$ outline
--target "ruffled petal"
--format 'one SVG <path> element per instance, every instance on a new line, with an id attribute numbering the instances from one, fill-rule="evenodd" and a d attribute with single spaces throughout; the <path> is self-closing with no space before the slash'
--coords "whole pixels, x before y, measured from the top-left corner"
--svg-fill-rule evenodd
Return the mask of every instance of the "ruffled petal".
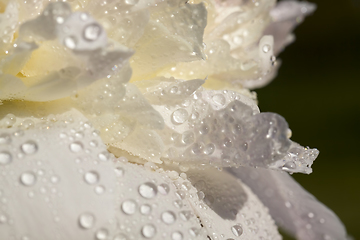
<path id="1" fill-rule="evenodd" d="M 21 25 L 17 41 L 8 57 L 0 64 L 0 66 L 4 73 L 13 75 L 22 81 L 26 87 L 25 91 L 15 93 L 11 91 L 12 99 L 18 99 L 32 101 L 46 101 L 53 100 L 69 96 L 73 93 L 89 85 L 99 79 L 113 75 L 117 72 L 132 54 L 132 51 L 118 44 L 108 42 L 105 30 L 92 17 L 85 13 L 78 12 L 72 13 L 69 5 L 65 3 L 50 3 L 40 16 Z M 8 96 L 0 95 L 0 100 L 8 100 Z M 47 64 L 42 64 L 50 59 Z M 42 44 L 43 41 L 48 43 Z M 54 55 L 58 55 L 55 59 Z"/>
<path id="2" fill-rule="evenodd" d="M 277 55 L 289 44 L 293 42 L 295 37 L 291 33 L 297 25 L 301 23 L 305 17 L 313 13 L 316 8 L 315 4 L 303 1 L 302 2 L 294 1 L 281 1 L 270 11 L 270 15 L 272 19 L 272 23 L 266 28 L 264 33 L 268 35 L 272 35 L 275 39 L 274 52 Z"/>
<path id="3" fill-rule="evenodd" d="M 231 173 L 240 179 L 251 188 L 264 204 L 269 208 L 271 216 L 274 218 L 278 225 L 295 237 L 300 240 L 316 240 L 320 239 L 347 240 L 346 229 L 339 219 L 331 210 L 321 203 L 312 195 L 305 190 L 286 173 L 261 169 L 256 169 L 245 167 L 241 167 L 237 169 L 226 169 Z"/>
<path id="4" fill-rule="evenodd" d="M 161 78 L 137 84 L 142 91 L 145 97 L 162 116 L 165 124 L 165 128 L 156 132 L 162 139 L 165 148 L 160 160 L 191 166 L 197 166 L 230 167 L 247 166 L 269 168 L 294 172 L 310 173 L 312 163 L 318 155 L 318 150 L 304 148 L 290 140 L 288 124 L 282 117 L 274 113 L 260 113 L 255 102 L 251 99 L 237 92 L 206 90 L 199 86 L 205 82 L 201 80 L 193 80 L 185 81 Z"/>

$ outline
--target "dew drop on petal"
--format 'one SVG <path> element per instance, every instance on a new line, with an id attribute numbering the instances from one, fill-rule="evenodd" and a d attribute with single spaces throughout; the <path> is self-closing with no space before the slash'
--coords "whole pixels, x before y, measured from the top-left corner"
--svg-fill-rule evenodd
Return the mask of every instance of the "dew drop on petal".
<path id="1" fill-rule="evenodd" d="M 221 94 L 217 94 L 212 97 L 213 102 L 220 106 L 221 106 L 225 105 L 226 101 L 225 97 Z"/>
<path id="2" fill-rule="evenodd" d="M 75 37 L 71 36 L 67 37 L 64 40 L 64 44 L 67 48 L 71 49 L 75 49 L 77 45 L 77 41 Z"/>
<path id="3" fill-rule="evenodd" d="M 146 182 L 146 183 L 140 185 L 138 190 L 140 195 L 145 198 L 146 198 L 150 199 L 155 197 L 157 193 L 157 189 L 156 185 L 150 182 Z"/>
<path id="4" fill-rule="evenodd" d="M 182 124 L 186 121 L 188 117 L 188 113 L 187 110 L 181 108 L 176 110 L 172 113 L 172 122 L 175 124 Z"/>
<path id="5" fill-rule="evenodd" d="M 0 145 L 5 144 L 9 144 L 11 142 L 11 138 L 9 134 L 3 133 L 4 134 L 0 134 Z"/>
<path id="6" fill-rule="evenodd" d="M 145 204 L 141 206 L 140 209 L 141 214 L 145 215 L 149 215 L 150 214 L 152 209 L 150 205 L 146 204 Z"/>
<path id="7" fill-rule="evenodd" d="M 183 238 L 183 234 L 180 232 L 173 232 L 171 235 L 171 239 L 174 240 L 182 240 Z"/>
<path id="8" fill-rule="evenodd" d="M 74 142 L 72 143 L 71 143 L 69 147 L 71 151 L 75 153 L 80 152 L 83 148 L 83 146 L 81 142 Z"/>
<path id="9" fill-rule="evenodd" d="M 124 174 L 124 169 L 122 167 L 118 167 L 114 169 L 115 173 L 117 177 L 122 177 Z"/>
<path id="10" fill-rule="evenodd" d="M 170 188 L 167 184 L 163 183 L 164 184 L 160 184 L 157 188 L 159 193 L 164 194 L 162 195 L 167 195 L 169 193 L 170 189 Z"/>
<path id="11" fill-rule="evenodd" d="M 235 225 L 231 227 L 231 230 L 234 235 L 237 236 L 237 237 L 242 235 L 243 231 L 242 227 L 239 225 Z"/>
<path id="12" fill-rule="evenodd" d="M 101 185 L 100 186 L 96 186 L 95 189 L 95 193 L 99 195 L 103 194 L 105 191 L 105 187 Z"/>
<path id="13" fill-rule="evenodd" d="M 21 147 L 20 147 L 23 152 L 23 153 L 28 154 L 33 154 L 37 152 L 38 151 L 38 147 L 35 141 L 31 140 L 30 140 L 26 142 L 21 145 Z"/>
<path id="14" fill-rule="evenodd" d="M 271 46 L 267 44 L 265 44 L 262 48 L 262 49 L 264 53 L 268 53 L 271 49 Z"/>
<path id="15" fill-rule="evenodd" d="M 123 202 L 121 206 L 122 211 L 126 214 L 131 215 L 135 213 L 136 211 L 137 205 L 135 201 L 133 200 L 127 200 Z"/>
<path id="16" fill-rule="evenodd" d="M 120 233 L 120 234 L 115 235 L 113 239 L 114 240 L 128 240 L 128 237 L 127 239 L 126 235 Z"/>
<path id="17" fill-rule="evenodd" d="M 79 223 L 80 227 L 82 227 L 84 229 L 88 229 L 92 228 L 95 223 L 95 219 L 96 220 L 94 215 L 90 213 L 84 213 L 79 216 Z"/>
<path id="18" fill-rule="evenodd" d="M 163 212 L 161 216 L 162 221 L 167 224 L 169 224 L 169 225 L 174 223 L 176 221 L 176 217 L 174 213 L 170 211 L 165 211 L 167 212 Z"/>
<path id="19" fill-rule="evenodd" d="M 4 165 L 9 164 L 12 160 L 12 156 L 9 152 L 5 151 L 1 151 L 3 152 L 0 152 L 0 165 Z"/>
<path id="20" fill-rule="evenodd" d="M 191 217 L 191 212 L 189 211 L 181 211 L 179 214 L 180 218 L 184 221 L 188 221 Z"/>
<path id="21" fill-rule="evenodd" d="M 104 161 L 110 160 L 109 159 L 109 152 L 105 151 L 104 151 L 98 154 L 98 156 L 99 160 Z"/>
<path id="22" fill-rule="evenodd" d="M 99 229 L 95 234 L 96 239 L 99 240 L 104 240 L 108 238 L 109 233 L 107 229 L 103 228 L 101 229 Z"/>
<path id="23" fill-rule="evenodd" d="M 87 25 L 84 30 L 83 35 L 84 39 L 86 39 L 88 41 L 94 41 L 98 39 L 101 34 L 102 30 L 102 29 L 100 25 L 96 23 L 92 23 L 92 24 Z"/>
<path id="24" fill-rule="evenodd" d="M 20 182 L 25 186 L 31 186 L 35 184 L 37 179 L 36 178 L 35 174 L 31 172 L 24 172 L 26 173 L 22 173 L 20 177 Z"/>
<path id="25" fill-rule="evenodd" d="M 154 226 L 151 224 L 147 224 L 142 227 L 141 232 L 144 237 L 149 239 L 154 237 L 156 234 L 156 230 L 155 226 Z"/>
<path id="26" fill-rule="evenodd" d="M 88 171 L 90 172 L 85 173 L 84 178 L 85 182 L 89 184 L 96 184 L 99 180 L 99 174 L 97 172 L 93 171 Z"/>

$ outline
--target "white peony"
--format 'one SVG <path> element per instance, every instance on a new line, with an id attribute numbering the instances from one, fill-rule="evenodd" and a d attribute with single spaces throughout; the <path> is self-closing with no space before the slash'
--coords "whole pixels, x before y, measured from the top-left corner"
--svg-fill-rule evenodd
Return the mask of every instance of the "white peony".
<path id="1" fill-rule="evenodd" d="M 274 222 L 300 240 L 331 239 L 347 239 L 346 230 L 335 214 L 299 186 L 287 173 L 312 173 L 311 166 L 318 154 L 316 149 L 305 148 L 290 140 L 291 132 L 286 121 L 279 115 L 272 113 L 260 113 L 256 101 L 256 94 L 250 90 L 263 86 L 273 79 L 279 66 L 276 55 L 294 39 L 290 31 L 316 8 L 308 2 L 264 0 L 207 0 L 203 1 L 163 0 L 121 0 L 52 2 L 7 0 L 1 4 L 0 105 L 0 239 L 12 240 L 85 239 L 109 240 L 132 239 L 228 239 L 281 239 Z"/>

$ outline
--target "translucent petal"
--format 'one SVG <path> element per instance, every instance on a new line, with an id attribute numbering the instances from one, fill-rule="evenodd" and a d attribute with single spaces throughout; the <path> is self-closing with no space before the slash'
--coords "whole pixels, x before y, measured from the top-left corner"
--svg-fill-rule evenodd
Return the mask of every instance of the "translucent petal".
<path id="1" fill-rule="evenodd" d="M 269 209 L 271 215 L 281 227 L 299 240 L 309 240 L 328 239 L 345 240 L 347 235 L 345 228 L 337 216 L 333 212 L 320 202 L 313 196 L 307 192 L 286 173 L 275 171 L 260 169 L 256 169 L 244 167 L 236 169 L 226 169 L 229 171 L 249 186 L 260 199 Z"/>
<path id="2" fill-rule="evenodd" d="M 175 162 L 190 166 L 198 166 L 230 167 L 247 166 L 269 168 L 294 172 L 310 173 L 312 163 L 318 155 L 318 151 L 304 148 L 290 140 L 288 124 L 282 117 L 274 113 L 260 113 L 255 102 L 247 97 L 237 92 L 206 90 L 199 87 L 203 80 L 191 80 L 187 81 L 158 79 L 144 84 L 139 83 L 138 85 L 154 108 L 162 115 L 165 123 L 165 128 L 157 131 L 165 146 L 162 160 L 171 162 Z"/>
<path id="3" fill-rule="evenodd" d="M 314 12 L 316 8 L 315 4 L 303 1 L 302 2 L 294 1 L 282 1 L 277 4 L 275 8 L 271 10 L 270 14 L 273 21 L 266 29 L 264 34 L 273 35 L 275 40 L 274 51 L 276 55 L 286 47 L 286 45 L 290 44 L 294 39 L 291 33 L 296 26 L 303 21 L 304 18 Z"/>
<path id="4" fill-rule="evenodd" d="M 14 38 L 14 34 L 16 30 L 18 23 L 18 17 L 19 12 L 16 4 L 15 1 L 9 1 L 5 7 L 5 11 L 1 11 L 0 16 L 0 49 L 2 50 L 0 54 L 2 55 L 12 42 Z"/>
<path id="5" fill-rule="evenodd" d="M 21 25 L 17 42 L 11 51 L 10 56 L 3 60 L 0 66 L 4 73 L 16 75 L 22 80 L 27 89 L 12 96 L 16 99 L 35 101 L 46 101 L 53 100 L 69 96 L 75 91 L 79 90 L 102 78 L 114 75 L 121 69 L 133 52 L 121 45 L 108 42 L 105 30 L 92 17 L 85 13 L 77 12 L 72 14 L 69 4 L 60 3 L 50 3 L 38 17 Z M 44 45 L 41 43 L 47 41 Z"/>
<path id="6" fill-rule="evenodd" d="M 144 34 L 136 44 L 134 48 L 136 52 L 131 61 L 131 65 L 134 71 L 132 81 L 142 80 L 145 78 L 151 78 L 159 71 L 164 68 L 179 62 L 188 62 L 204 58 L 202 47 L 202 38 L 204 29 L 206 25 L 206 10 L 203 4 L 193 4 L 173 3 L 171 1 L 159 3 L 156 7 L 151 9 L 151 13 L 149 22 L 146 27 Z"/>
<path id="7" fill-rule="evenodd" d="M 226 172 L 223 172 L 213 169 L 207 170 L 190 170 L 186 172 L 187 180 L 180 179 L 175 181 L 175 185 L 178 189 L 179 195 L 183 197 L 190 202 L 203 227 L 207 231 L 207 235 L 212 239 L 262 239 L 282 239 L 278 232 L 273 220 L 266 209 L 247 186 Z M 195 190 L 192 186 L 191 185 L 195 186 Z"/>

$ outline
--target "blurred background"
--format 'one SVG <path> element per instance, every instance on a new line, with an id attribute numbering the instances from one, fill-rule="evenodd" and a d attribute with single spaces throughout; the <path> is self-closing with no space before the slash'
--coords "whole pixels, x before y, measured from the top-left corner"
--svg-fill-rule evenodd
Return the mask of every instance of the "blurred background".
<path id="1" fill-rule="evenodd" d="M 293 133 L 292 139 L 304 146 L 308 146 L 320 149 L 320 154 L 313 166 L 314 172 L 310 175 L 294 174 L 295 179 L 318 199 L 329 207 L 338 215 L 345 225 L 349 234 L 356 239 L 360 239 L 360 96 L 360 0 L 308 0 L 317 4 L 317 11 L 305 20 L 295 31 L 296 41 L 285 50 L 279 57 L 283 61 L 278 75 L 272 83 L 265 88 L 257 90 L 261 111 L 268 111 L 278 113 L 285 117 Z"/>

